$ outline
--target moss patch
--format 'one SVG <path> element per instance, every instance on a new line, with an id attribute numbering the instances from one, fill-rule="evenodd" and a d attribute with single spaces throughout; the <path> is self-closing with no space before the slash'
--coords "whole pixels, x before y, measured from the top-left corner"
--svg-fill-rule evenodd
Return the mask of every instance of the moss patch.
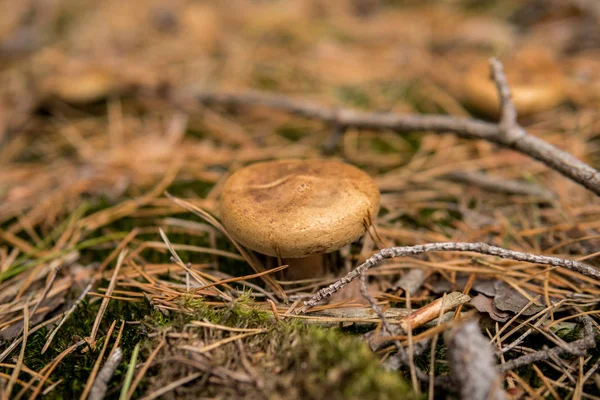
<path id="1" fill-rule="evenodd" d="M 167 323 L 162 316 L 160 323 L 149 321 L 153 329 L 168 336 L 177 337 L 186 334 L 187 339 L 171 340 L 159 356 L 147 379 L 152 382 L 149 391 L 158 390 L 166 384 L 200 371 L 182 360 L 189 359 L 209 363 L 214 368 L 212 373 L 203 371 L 193 384 L 183 385 L 171 393 L 176 397 L 223 396 L 227 398 L 312 399 L 368 399 L 413 398 L 410 388 L 399 374 L 385 371 L 374 354 L 360 338 L 336 330 L 303 325 L 293 320 L 285 321 L 275 321 L 271 314 L 260 310 L 247 298 L 243 298 L 230 307 L 219 308 L 209 307 L 200 302 L 185 304 L 186 312 L 172 315 Z M 263 329 L 263 331 L 220 346 L 205 353 L 199 354 L 182 348 L 185 344 L 199 348 L 241 333 L 227 332 L 221 329 L 189 326 L 193 320 L 213 323 L 239 329 Z M 223 376 L 222 368 L 226 369 L 231 376 Z"/>

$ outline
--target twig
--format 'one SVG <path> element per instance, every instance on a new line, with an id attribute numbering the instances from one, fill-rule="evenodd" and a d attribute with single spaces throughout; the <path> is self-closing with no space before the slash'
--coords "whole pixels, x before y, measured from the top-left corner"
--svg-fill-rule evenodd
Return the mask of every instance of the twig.
<path id="1" fill-rule="evenodd" d="M 204 372 L 195 372 L 185 377 L 172 382 L 158 390 L 142 398 L 142 400 L 152 400 L 158 398 L 172 390 L 173 390 L 182 385 L 192 381 L 196 379 L 201 376 Z"/>
<path id="2" fill-rule="evenodd" d="M 82 293 L 73 304 L 71 308 L 64 314 L 61 320 L 58 325 L 54 328 L 48 337 L 41 351 L 41 355 L 45 353 L 49 347 L 54 337 L 58 331 L 66 321 L 70 315 L 74 312 L 80 303 L 81 303 L 93 286 L 95 280 L 92 278 L 89 283 L 83 291 Z"/>
<path id="3" fill-rule="evenodd" d="M 496 177 L 481 173 L 471 172 L 453 172 L 441 177 L 444 179 L 456 182 L 470 184 L 478 187 L 482 189 L 494 192 L 510 194 L 534 196 L 549 201 L 553 200 L 557 197 L 553 193 L 539 186 L 516 180 L 512 180 Z"/>
<path id="4" fill-rule="evenodd" d="M 500 62 L 495 59 L 490 60 L 492 76 L 496 83 L 501 100 L 502 116 L 500 123 L 496 124 L 479 120 L 441 115 L 400 115 L 393 113 L 376 113 L 340 108 L 333 108 L 295 99 L 282 95 L 272 95 L 255 92 L 235 93 L 196 92 L 191 95 L 198 101 L 205 104 L 214 104 L 250 106 L 263 106 L 311 119 L 320 120 L 331 125 L 373 130 L 390 130 L 400 133 L 426 132 L 445 133 L 451 132 L 463 138 L 485 140 L 519 152 L 543 163 L 600 196 L 600 173 L 596 169 L 541 139 L 528 134 L 516 121 L 516 111 L 510 99 L 510 90 Z M 187 94 L 182 93 L 182 99 Z"/>
<path id="5" fill-rule="evenodd" d="M 496 399 L 506 399 L 506 394 L 501 388 L 502 381 L 497 369 L 493 353 L 488 340 L 482 335 L 478 323 L 472 320 L 465 322 L 456 328 L 445 333 L 445 341 L 448 347 L 448 358 L 451 365 L 452 376 L 459 388 L 461 400 Z"/>
<path id="6" fill-rule="evenodd" d="M 160 350 L 166 343 L 165 339 L 162 339 L 157 346 L 150 355 L 139 371 L 127 393 L 127 399 L 131 399 L 137 387 L 143 378 L 145 374 L 151 365 L 154 359 L 157 355 Z"/>
<path id="7" fill-rule="evenodd" d="M 30 321 L 29 306 L 29 300 L 27 300 L 24 306 L 23 311 L 24 315 L 23 336 L 23 340 L 21 350 L 19 354 L 17 362 L 15 367 L 6 387 L 5 392 L 10 396 L 13 387 L 18 377 L 22 367 L 23 367 L 23 363 L 27 341 L 29 334 L 29 325 Z"/>
<path id="8" fill-rule="evenodd" d="M 588 349 L 592 348 L 596 346 L 593 324 L 591 318 L 587 316 L 583 316 L 582 318 L 584 329 L 584 337 L 567 345 L 559 346 L 534 352 L 509 361 L 501 365 L 500 370 L 504 372 L 540 361 L 546 360 L 557 357 L 563 354 L 567 353 L 575 355 L 581 355 Z"/>
<path id="9" fill-rule="evenodd" d="M 370 295 L 368 291 L 366 270 L 360 272 L 360 291 L 362 295 L 368 302 L 370 306 L 380 319 L 384 329 L 384 333 L 391 335 L 396 331 L 394 329 L 387 319 L 381 307 L 377 303 L 375 299 Z M 397 347 L 403 348 L 398 342 Z"/>
<path id="10" fill-rule="evenodd" d="M 360 291 L 362 295 L 369 303 L 371 307 L 378 316 L 386 332 L 390 335 L 394 335 L 395 331 L 393 327 L 386 318 L 384 312 L 373 297 L 369 294 L 367 284 L 367 275 L 365 270 L 360 276 Z M 394 340 L 393 342 L 398 352 L 394 356 L 401 364 L 410 368 L 411 372 L 416 378 L 427 381 L 428 377 L 425 373 L 412 362 L 411 358 L 402 345 L 399 340 Z"/>
<path id="11" fill-rule="evenodd" d="M 439 337 L 439 333 L 436 333 L 432 340 L 431 344 L 430 365 L 429 376 L 430 382 L 429 380 L 428 395 L 428 400 L 434 400 L 434 393 L 435 371 L 435 357 L 437 349 L 437 345 Z M 444 309 L 444 305 L 446 301 L 446 294 L 444 293 L 442 300 L 442 307 L 440 308 L 440 312 L 438 318 L 438 328 L 441 322 Z"/>
<path id="12" fill-rule="evenodd" d="M 489 60 L 492 79 L 494 80 L 500 99 L 500 112 L 501 116 L 500 123 L 500 128 L 506 139 L 511 142 L 515 142 L 525 136 L 526 132 L 518 125 L 516 108 L 512 102 L 510 86 L 508 84 L 507 79 L 504 73 L 502 63 L 495 57 Z"/>
<path id="13" fill-rule="evenodd" d="M 121 360 L 123 355 L 122 351 L 119 346 L 109 357 L 100 371 L 90 391 L 90 396 L 89 394 L 88 400 L 100 400 L 104 398 L 107 388 L 108 383 L 112 377 Z"/>
<path id="14" fill-rule="evenodd" d="M 446 296 L 439 298 L 423 307 L 414 311 L 409 315 L 402 318 L 399 322 L 399 326 L 405 331 L 415 329 L 437 318 L 448 310 L 452 310 L 470 301 L 471 297 L 460 292 L 452 292 Z"/>
<path id="15" fill-rule="evenodd" d="M 110 326 L 105 339 L 103 346 L 91 371 L 83 391 L 80 397 L 80 400 L 85 400 L 90 392 L 91 388 L 94 383 L 105 353 L 113 331 L 116 324 L 117 320 L 114 320 Z"/>
<path id="16" fill-rule="evenodd" d="M 89 338 L 89 344 L 95 349 L 95 340 L 101 321 L 108 306 L 109 301 L 116 284 L 117 277 L 124 260 L 128 250 L 122 250 L 119 254 L 113 274 L 108 287 L 106 291 L 106 296 L 102 301 L 91 331 Z"/>
<path id="17" fill-rule="evenodd" d="M 367 284 L 367 275 L 365 269 L 360 275 L 360 291 L 362 295 L 369 303 L 374 312 L 375 312 L 381 321 L 385 332 L 389 335 L 393 335 L 395 331 L 392 326 L 387 319 L 381 307 L 377 303 L 375 299 L 369 294 Z M 408 355 L 398 339 L 393 342 L 396 347 L 398 352 L 398 357 L 404 365 L 409 365 L 409 359 Z"/>
<path id="18" fill-rule="evenodd" d="M 368 259 L 362 264 L 342 278 L 329 286 L 320 290 L 309 300 L 305 302 L 303 307 L 298 310 L 298 313 L 303 313 L 318 304 L 320 301 L 329 297 L 355 279 L 363 272 L 379 264 L 384 260 L 397 257 L 412 256 L 428 252 L 443 251 L 449 251 L 472 252 L 532 263 L 547 265 L 558 266 L 572 270 L 596 279 L 600 279 L 600 271 L 586 264 L 577 261 L 514 251 L 478 242 L 474 243 L 462 242 L 442 242 L 419 245 L 385 248 Z"/>

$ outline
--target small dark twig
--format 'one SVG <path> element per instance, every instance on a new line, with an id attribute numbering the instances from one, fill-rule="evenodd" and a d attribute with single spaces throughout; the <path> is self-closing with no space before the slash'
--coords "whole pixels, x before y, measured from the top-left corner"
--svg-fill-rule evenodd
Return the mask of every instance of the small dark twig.
<path id="1" fill-rule="evenodd" d="M 593 323 L 590 317 L 584 316 L 580 319 L 582 319 L 584 330 L 584 337 L 566 345 L 543 349 L 508 361 L 500 366 L 501 372 L 506 372 L 535 362 L 542 361 L 554 358 L 564 354 L 580 355 L 584 354 L 586 350 L 596 347 Z"/>
<path id="2" fill-rule="evenodd" d="M 362 296 L 366 299 L 373 310 L 377 315 L 381 321 L 386 334 L 393 335 L 397 330 L 393 329 L 392 325 L 388 322 L 381 307 L 377 303 L 375 299 L 370 295 L 368 291 L 366 270 L 360 272 L 360 291 Z"/>
<path id="3" fill-rule="evenodd" d="M 426 252 L 447 251 L 472 252 L 525 262 L 562 267 L 596 279 L 600 279 L 600 271 L 586 264 L 577 261 L 553 257 L 537 255 L 515 251 L 489 245 L 485 243 L 444 242 L 410 246 L 393 247 L 384 249 L 374 255 L 368 259 L 362 264 L 339 280 L 327 287 L 320 290 L 309 300 L 305 302 L 303 307 L 299 309 L 297 313 L 303 313 L 318 304 L 320 301 L 329 297 L 355 279 L 363 272 L 381 263 L 383 260 L 398 257 L 419 255 Z"/>

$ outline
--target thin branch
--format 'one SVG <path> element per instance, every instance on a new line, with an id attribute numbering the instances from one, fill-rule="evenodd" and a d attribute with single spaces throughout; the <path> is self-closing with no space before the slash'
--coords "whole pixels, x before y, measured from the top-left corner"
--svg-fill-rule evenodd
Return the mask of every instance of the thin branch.
<path id="1" fill-rule="evenodd" d="M 563 354 L 568 354 L 579 355 L 584 354 L 586 350 L 596 347 L 596 344 L 593 323 L 590 317 L 584 315 L 582 318 L 584 329 L 584 337 L 569 344 L 548 349 L 548 348 L 525 355 L 509 361 L 501 365 L 500 369 L 503 372 L 509 371 L 536 362 L 555 358 Z"/>
<path id="2" fill-rule="evenodd" d="M 556 266 L 562 267 L 596 279 L 600 279 L 600 271 L 586 264 L 577 261 L 553 257 L 537 255 L 515 251 L 489 245 L 484 243 L 450 242 L 442 242 L 411 246 L 392 247 L 384 249 L 374 255 L 368 259 L 362 264 L 342 278 L 329 286 L 320 290 L 309 300 L 305 302 L 303 307 L 299 309 L 297 313 L 303 313 L 318 304 L 320 301 L 329 297 L 355 279 L 363 272 L 379 264 L 386 259 L 398 257 L 411 256 L 417 255 L 428 252 L 445 251 L 473 252 L 508 259 L 538 264 Z"/>
<path id="3" fill-rule="evenodd" d="M 98 374 L 90 391 L 89 395 L 88 400 L 99 400 L 104 398 L 108 385 L 108 383 L 114 374 L 116 369 L 120 363 L 123 355 L 123 352 L 119 346 L 109 357 L 102 368 Z"/>
<path id="4" fill-rule="evenodd" d="M 500 124 L 492 123 L 469 118 L 462 118 L 443 115 L 401 115 L 389 112 L 382 113 L 361 111 L 336 107 L 329 107 L 280 95 L 263 94 L 258 92 L 236 93 L 201 92 L 183 93 L 179 95 L 182 100 L 190 95 L 202 104 L 218 104 L 230 106 L 262 106 L 311 119 L 319 120 L 334 126 L 374 130 L 390 130 L 400 133 L 427 132 L 444 133 L 453 133 L 464 138 L 485 140 L 519 152 L 541 162 L 600 196 L 600 173 L 596 169 L 541 139 L 527 133 L 516 121 L 516 111 L 510 99 L 510 90 L 500 62 L 495 59 L 490 60 L 492 76 L 496 83 L 501 100 L 502 116 Z"/>
<path id="5" fill-rule="evenodd" d="M 443 179 L 460 183 L 464 183 L 476 186 L 484 190 L 501 193 L 521 195 L 535 196 L 547 201 L 556 200 L 556 196 L 548 190 L 533 184 L 522 181 L 502 178 L 476 172 L 452 172 L 442 177 Z"/>
<path id="6" fill-rule="evenodd" d="M 510 88 L 501 63 L 497 58 L 491 58 L 489 62 L 490 64 L 491 76 L 495 83 L 500 99 L 501 117 L 500 126 L 507 138 L 507 140 L 515 141 L 527 134 L 519 127 L 517 120 L 517 112 L 511 97 L 512 97 Z"/>
<path id="7" fill-rule="evenodd" d="M 76 310 L 79 305 L 87 295 L 92 288 L 94 284 L 94 279 L 92 278 L 81 294 L 76 300 L 68 311 L 64 313 L 62 318 L 58 325 L 55 326 L 50 334 L 47 339 L 41 351 L 41 355 L 45 353 L 49 347 L 54 337 L 62 326 L 66 321 L 71 314 Z"/>
<path id="8" fill-rule="evenodd" d="M 360 275 L 360 291 L 362 295 L 369 303 L 374 312 L 377 314 L 383 326 L 384 330 L 388 335 L 392 335 L 399 330 L 394 328 L 387 319 L 381 307 L 377 303 L 375 299 L 368 292 L 366 269 Z M 398 339 L 393 341 L 393 342 L 397 350 L 395 357 L 400 363 L 410 368 L 411 372 L 415 380 L 417 378 L 426 380 L 428 377 L 422 370 L 415 365 L 412 359 L 412 356 L 408 354 Z"/>
<path id="9" fill-rule="evenodd" d="M 370 295 L 368 291 L 366 270 L 360 272 L 360 290 L 361 294 L 368 302 L 373 311 L 374 311 L 381 321 L 385 332 L 389 335 L 393 335 L 396 331 L 389 322 L 386 317 L 381 307 L 377 303 L 375 299 Z M 402 353 L 404 351 L 398 340 L 396 345 L 399 349 Z"/>

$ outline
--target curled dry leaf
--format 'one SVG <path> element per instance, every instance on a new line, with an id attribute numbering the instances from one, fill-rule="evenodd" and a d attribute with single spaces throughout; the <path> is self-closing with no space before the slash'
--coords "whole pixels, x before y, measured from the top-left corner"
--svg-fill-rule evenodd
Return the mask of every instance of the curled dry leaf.
<path id="1" fill-rule="evenodd" d="M 500 322 L 504 322 L 508 320 L 511 316 L 511 314 L 507 312 L 504 312 L 496 308 L 493 303 L 493 299 L 482 294 L 478 294 L 478 295 L 472 298 L 470 304 L 475 307 L 478 311 L 489 314 L 490 318 L 496 321 Z"/>
<path id="2" fill-rule="evenodd" d="M 494 306 L 501 311 L 508 311 L 514 313 L 518 313 L 522 310 L 522 315 L 529 316 L 537 313 L 543 309 L 544 307 L 540 305 L 532 304 L 524 310 L 523 309 L 529 304 L 531 300 L 527 298 L 521 293 L 504 282 L 499 281 L 495 283 L 496 293 L 494 297 Z M 523 289 L 521 289 L 533 299 L 538 295 L 534 293 Z"/>
<path id="3" fill-rule="evenodd" d="M 524 307 L 528 305 L 531 299 L 537 297 L 536 293 L 524 289 L 518 290 L 509 285 L 503 281 L 486 279 L 477 279 L 473 284 L 471 290 L 480 294 L 473 299 L 472 304 L 475 307 L 481 312 L 489 313 L 494 320 L 501 321 L 507 321 L 505 314 L 509 315 L 519 313 Z M 438 281 L 432 285 L 433 293 L 439 293 L 448 292 L 452 290 L 463 290 L 468 280 L 468 276 L 465 275 L 457 277 L 454 285 L 447 281 Z M 521 313 L 526 316 L 532 315 L 543 309 L 542 305 L 532 304 Z M 523 293 L 526 293 L 529 297 L 528 299 Z"/>

